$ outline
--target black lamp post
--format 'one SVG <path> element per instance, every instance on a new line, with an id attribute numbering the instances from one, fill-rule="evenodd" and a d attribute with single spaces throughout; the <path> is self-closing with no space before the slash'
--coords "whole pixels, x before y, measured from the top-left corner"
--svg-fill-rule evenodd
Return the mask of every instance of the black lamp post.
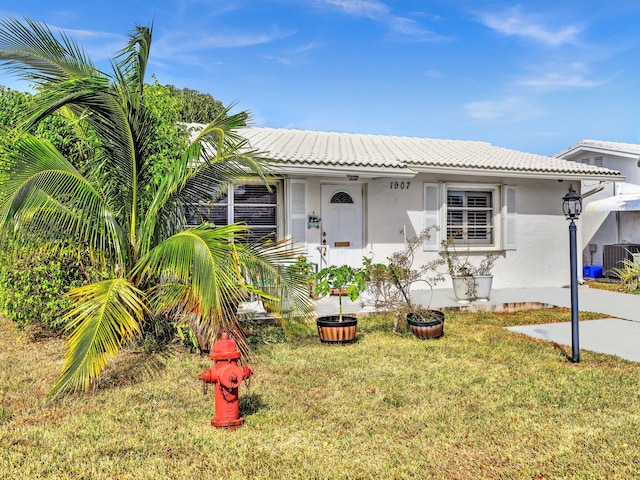
<path id="1" fill-rule="evenodd" d="M 582 209 L 582 200 L 579 194 L 573 188 L 570 184 L 568 193 L 563 198 L 563 211 L 566 217 L 570 222 L 569 228 L 570 246 L 571 306 L 572 342 L 572 362 L 577 364 L 580 360 L 579 349 L 578 310 L 577 248 L 575 219 L 577 221 Z"/>

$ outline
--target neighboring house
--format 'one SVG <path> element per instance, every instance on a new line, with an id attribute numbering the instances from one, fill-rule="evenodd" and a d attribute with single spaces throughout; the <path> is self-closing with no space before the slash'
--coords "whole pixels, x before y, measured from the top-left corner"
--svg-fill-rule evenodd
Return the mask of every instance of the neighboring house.
<path id="1" fill-rule="evenodd" d="M 581 217 L 583 248 L 583 257 L 585 265 L 603 265 L 605 273 L 621 258 L 620 251 L 630 250 L 635 251 L 640 249 L 640 211 L 621 211 L 617 210 L 589 211 L 589 203 L 598 201 L 598 205 L 605 208 L 609 197 L 637 198 L 637 205 L 640 206 L 640 169 L 638 165 L 640 158 L 640 144 L 634 144 L 586 140 L 582 140 L 578 143 L 554 156 L 581 164 L 604 167 L 618 171 L 627 178 L 625 183 L 606 182 L 603 189 L 589 198 L 585 198 L 583 204 L 587 207 Z M 583 192 L 600 186 L 597 180 L 585 180 L 581 183 Z M 625 207 L 610 207 L 615 209 Z"/>
<path id="2" fill-rule="evenodd" d="M 416 263 L 438 258 L 442 240 L 454 236 L 459 249 L 475 257 L 491 252 L 501 255 L 493 271 L 495 288 L 557 286 L 566 285 L 569 280 L 568 224 L 562 213 L 562 199 L 571 183 L 578 192 L 581 182 L 620 181 L 625 179 L 617 172 L 593 165 L 588 165 L 496 147 L 484 142 L 415 138 L 252 127 L 241 130 L 253 148 L 273 160 L 274 188 L 272 192 L 260 185 L 236 185 L 208 211 L 213 211 L 211 219 L 217 222 L 246 221 L 259 236 L 272 231 L 279 238 L 290 236 L 318 268 L 333 264 L 361 265 L 363 256 L 373 257 L 374 262 L 384 262 L 391 253 L 403 248 L 405 240 L 434 224 L 440 228 L 425 245 Z M 320 219 L 319 224 L 308 221 L 314 216 Z"/>

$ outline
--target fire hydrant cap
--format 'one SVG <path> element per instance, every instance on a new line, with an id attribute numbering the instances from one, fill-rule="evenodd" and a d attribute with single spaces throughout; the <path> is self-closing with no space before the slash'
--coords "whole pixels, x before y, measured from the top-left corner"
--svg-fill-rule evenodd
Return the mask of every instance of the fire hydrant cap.
<path id="1" fill-rule="evenodd" d="M 212 350 L 210 354 L 210 358 L 215 361 L 216 360 L 226 360 L 239 359 L 241 355 L 240 351 L 238 350 L 236 342 L 232 339 L 229 339 L 227 333 L 222 333 L 220 339 L 215 342 Z"/>

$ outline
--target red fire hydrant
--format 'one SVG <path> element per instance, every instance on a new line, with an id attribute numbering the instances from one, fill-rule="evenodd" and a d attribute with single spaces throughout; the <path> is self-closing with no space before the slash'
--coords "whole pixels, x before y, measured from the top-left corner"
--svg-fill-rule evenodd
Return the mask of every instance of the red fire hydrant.
<path id="1" fill-rule="evenodd" d="M 240 427 L 245 419 L 239 415 L 239 405 L 238 386 L 244 379 L 248 379 L 254 372 L 247 366 L 238 366 L 238 360 L 241 355 L 234 340 L 229 338 L 224 332 L 215 343 L 209 357 L 214 361 L 214 365 L 200 374 L 198 378 L 203 381 L 203 387 L 205 394 L 209 383 L 215 384 L 215 408 L 216 416 L 211 420 L 211 424 L 216 427 L 232 430 Z"/>

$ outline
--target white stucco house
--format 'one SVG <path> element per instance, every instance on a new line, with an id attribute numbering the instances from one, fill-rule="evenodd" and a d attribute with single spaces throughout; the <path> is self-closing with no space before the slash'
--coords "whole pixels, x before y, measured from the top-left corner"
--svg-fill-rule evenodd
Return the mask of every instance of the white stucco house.
<path id="1" fill-rule="evenodd" d="M 494 268 L 494 289 L 567 285 L 569 278 L 568 227 L 562 212 L 562 198 L 571 183 L 578 192 L 582 182 L 615 182 L 625 180 L 620 173 L 611 169 L 506 149 L 482 142 L 250 127 L 240 131 L 252 147 L 274 161 L 275 187 L 271 193 L 259 184 L 236 185 L 214 205 L 212 220 L 218 222 L 246 221 L 258 237 L 273 231 L 279 238 L 290 237 L 318 268 L 333 264 L 360 265 L 364 255 L 383 263 L 392 252 L 403 248 L 405 240 L 433 224 L 440 229 L 424 247 L 417 262 L 437 258 L 443 239 L 455 234 L 460 236 L 457 242 L 468 242 L 471 256 L 493 252 L 500 256 Z M 309 222 L 315 216 L 320 222 Z"/>
<path id="2" fill-rule="evenodd" d="M 640 251 L 640 169 L 638 165 L 640 158 L 640 144 L 635 144 L 587 140 L 581 141 L 554 156 L 580 164 L 599 166 L 618 171 L 626 178 L 625 182 L 605 182 L 601 184 L 595 179 L 583 179 L 582 184 L 583 191 L 598 189 L 597 193 L 590 197 L 584 199 L 584 211 L 581 218 L 583 249 L 583 258 L 585 265 L 593 265 L 602 266 L 605 274 L 618 264 L 620 259 L 629 257 L 629 252 Z"/>

